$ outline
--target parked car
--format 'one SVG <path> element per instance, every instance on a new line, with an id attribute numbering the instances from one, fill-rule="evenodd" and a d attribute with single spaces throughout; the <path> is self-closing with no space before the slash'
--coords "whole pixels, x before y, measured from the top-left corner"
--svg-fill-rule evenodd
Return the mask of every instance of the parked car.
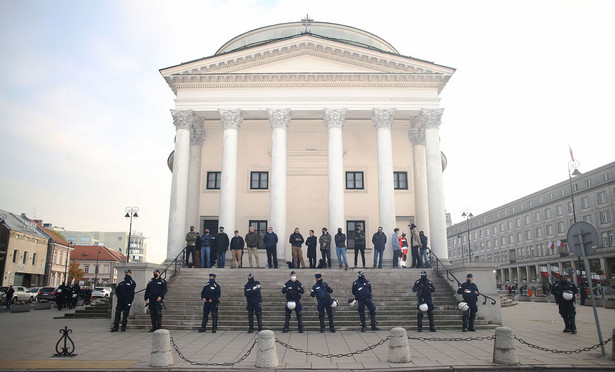
<path id="1" fill-rule="evenodd" d="M 29 293 L 33 294 L 33 301 L 36 301 L 37 299 L 38 292 L 41 287 L 30 287 L 28 290 Z"/>
<path id="2" fill-rule="evenodd" d="M 6 301 L 6 291 L 8 290 L 8 286 L 0 286 L 0 305 L 4 305 Z"/>
<path id="3" fill-rule="evenodd" d="M 56 287 L 48 286 L 46 287 L 41 287 L 38 292 L 37 299 L 38 302 L 50 302 L 55 301 Z"/>
<path id="4" fill-rule="evenodd" d="M 112 289 L 109 287 L 96 287 L 92 292 L 92 297 L 102 297 L 106 298 L 110 297 Z"/>
<path id="5" fill-rule="evenodd" d="M 22 286 L 13 286 L 14 291 L 13 297 L 12 299 L 13 303 L 24 302 L 32 302 L 34 299 L 34 294 L 30 293 L 27 288 L 26 288 Z"/>

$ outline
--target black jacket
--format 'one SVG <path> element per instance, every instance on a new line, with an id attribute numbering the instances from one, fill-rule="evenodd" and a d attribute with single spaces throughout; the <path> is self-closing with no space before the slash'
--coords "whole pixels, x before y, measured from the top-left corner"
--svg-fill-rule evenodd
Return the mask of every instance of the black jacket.
<path id="1" fill-rule="evenodd" d="M 346 235 L 340 232 L 338 232 L 335 236 L 334 238 L 336 247 L 345 247 L 346 237 Z"/>
<path id="2" fill-rule="evenodd" d="M 373 235 L 372 240 L 373 245 L 375 250 L 384 250 L 385 248 L 386 240 L 387 242 L 386 234 L 383 232 L 382 234 L 376 233 Z"/>
<path id="3" fill-rule="evenodd" d="M 371 283 L 366 279 L 358 279 L 353 283 L 352 290 L 353 294 L 357 300 L 371 300 L 372 294 Z"/>
<path id="4" fill-rule="evenodd" d="M 312 288 L 310 295 L 312 297 L 316 297 L 316 298 L 319 302 L 324 301 L 328 304 L 331 298 L 330 294 L 334 292 L 333 291 L 331 287 L 329 287 L 327 283 L 323 281 L 317 281 L 317 282 Z"/>
<path id="5" fill-rule="evenodd" d="M 305 243 L 307 246 L 307 257 L 310 258 L 316 258 L 316 252 L 317 240 L 316 236 L 312 236 L 308 237 Z"/>
<path id="6" fill-rule="evenodd" d="M 412 289 L 413 292 L 417 292 L 417 296 L 419 303 L 423 303 L 431 300 L 431 293 L 435 291 L 435 287 L 431 281 L 426 278 L 422 279 L 416 280 L 414 285 Z"/>
<path id="7" fill-rule="evenodd" d="M 211 282 L 206 283 L 201 292 L 201 297 L 202 299 L 206 299 L 207 301 L 212 300 L 212 303 L 218 303 L 221 295 L 221 288 L 219 284 L 214 281 L 213 283 Z"/>
<path id="8" fill-rule="evenodd" d="M 293 301 L 300 300 L 301 296 L 304 292 L 304 288 L 302 286 L 301 282 L 297 280 L 294 283 L 290 280 L 285 283 L 281 293 L 286 294 L 286 300 L 289 301 Z"/>
<path id="9" fill-rule="evenodd" d="M 478 296 L 475 292 L 479 292 L 476 284 L 472 283 L 470 283 L 466 281 L 466 282 L 462 283 L 457 292 L 458 294 L 462 294 L 463 296 L 464 301 L 468 302 L 469 303 L 475 303 L 477 300 Z M 470 290 L 466 294 L 465 290 Z"/>
<path id="10" fill-rule="evenodd" d="M 424 250 L 428 248 L 428 239 L 425 235 L 421 234 L 419 235 L 420 237 L 421 243 L 422 245 L 421 250 Z"/>
<path id="11" fill-rule="evenodd" d="M 239 237 L 233 237 L 231 240 L 230 247 L 232 250 L 236 250 L 243 249 L 245 245 L 244 240 L 241 236 L 237 236 Z"/>
<path id="12" fill-rule="evenodd" d="M 136 287 L 136 283 L 131 276 L 126 275 L 123 281 L 118 284 L 116 288 L 115 293 L 119 301 L 127 302 L 128 303 L 132 303 L 134 299 L 134 295 Z"/>
<path id="13" fill-rule="evenodd" d="M 299 233 L 294 233 L 290 235 L 289 242 L 291 245 L 292 246 L 297 246 L 301 247 L 304 241 L 304 240 L 303 236 Z"/>
<path id="14" fill-rule="evenodd" d="M 266 248 L 275 248 L 277 244 L 278 240 L 277 234 L 275 234 L 275 232 L 270 233 L 266 232 L 263 238 L 263 242 Z"/>
<path id="15" fill-rule="evenodd" d="M 158 279 L 152 278 L 147 285 L 144 297 L 145 300 L 156 301 L 157 297 L 161 297 L 162 300 L 164 300 L 164 297 L 167 292 L 167 284 L 165 279 L 159 277 Z"/>
<path id="16" fill-rule="evenodd" d="M 262 302 L 261 291 L 261 286 L 260 282 L 253 279 L 252 280 L 248 280 L 248 281 L 244 286 L 244 294 L 248 302 L 256 302 L 260 303 Z"/>
<path id="17" fill-rule="evenodd" d="M 362 230 L 359 231 L 361 232 L 357 232 L 355 229 L 354 234 L 354 244 L 355 248 L 359 249 L 360 248 L 365 248 L 365 232 Z"/>
<path id="18" fill-rule="evenodd" d="M 229 247 L 229 239 L 227 234 L 223 232 L 218 234 L 215 239 L 215 250 L 218 252 L 227 251 Z"/>

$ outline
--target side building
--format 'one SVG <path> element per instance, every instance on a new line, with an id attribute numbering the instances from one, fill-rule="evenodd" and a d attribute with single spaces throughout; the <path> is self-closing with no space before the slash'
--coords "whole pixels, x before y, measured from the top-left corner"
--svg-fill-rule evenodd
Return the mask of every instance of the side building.
<path id="1" fill-rule="evenodd" d="M 125 232 L 84 231 L 78 231 L 66 230 L 61 232 L 67 241 L 80 245 L 97 246 L 103 246 L 116 252 L 127 255 L 129 233 Z M 147 244 L 145 243 L 146 237 L 140 232 L 132 232 L 130 235 L 130 262 L 145 262 L 146 258 Z"/>
<path id="2" fill-rule="evenodd" d="M 478 262 L 497 263 L 499 267 L 496 273 L 498 284 L 503 288 L 506 284 L 539 288 L 564 272 L 572 272 L 575 283 L 579 284 L 579 258 L 570 251 L 567 242 L 567 231 L 575 221 L 585 221 L 594 225 L 600 234 L 600 247 L 590 257 L 592 282 L 604 285 L 614 285 L 615 279 L 615 161 L 603 166 L 554 185 L 446 228 L 449 259 L 454 262 Z M 581 263 L 583 277 L 587 279 L 583 264 Z"/>
<path id="3" fill-rule="evenodd" d="M 94 246 L 76 245 L 71 253 L 70 260 L 74 260 L 78 262 L 79 267 L 85 274 L 82 279 L 86 285 L 93 284 L 96 286 L 108 286 L 117 282 L 117 270 L 115 267 L 116 264 L 126 262 L 126 257 L 120 253 L 112 250 L 103 246 Z"/>
<path id="4" fill-rule="evenodd" d="M 45 280 L 44 284 L 48 286 L 58 286 L 65 282 L 68 272 L 69 257 L 74 248 L 58 233 L 45 227 L 42 220 L 33 220 L 37 225 L 38 229 L 46 236 L 48 237 L 48 247 L 46 259 L 45 274 Z"/>

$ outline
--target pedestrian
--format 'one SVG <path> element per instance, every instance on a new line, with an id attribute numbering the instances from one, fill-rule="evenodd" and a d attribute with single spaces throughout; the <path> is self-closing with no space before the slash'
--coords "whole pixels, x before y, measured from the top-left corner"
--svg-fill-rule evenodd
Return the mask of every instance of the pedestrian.
<path id="1" fill-rule="evenodd" d="M 551 290 L 555 298 L 556 304 L 558 305 L 559 315 L 563 318 L 565 325 L 563 332 L 568 333 L 576 334 L 577 332 L 575 320 L 576 313 L 575 306 L 575 296 L 578 292 L 576 285 L 572 282 L 567 280 L 566 275 L 561 275 L 559 281 L 556 282 Z"/>
<path id="2" fill-rule="evenodd" d="M 419 233 L 420 243 L 421 241 L 420 250 L 420 256 L 419 261 L 420 267 L 426 268 L 430 267 L 427 254 L 428 250 L 428 238 L 425 236 L 424 231 L 420 231 Z"/>
<path id="3" fill-rule="evenodd" d="M 477 306 L 477 302 L 479 291 L 476 284 L 473 283 L 473 275 L 469 272 L 466 277 L 466 282 L 460 285 L 457 291 L 458 294 L 462 294 L 464 302 L 466 302 L 468 306 L 468 310 L 464 312 L 462 320 L 463 322 L 462 331 L 464 332 L 468 331 L 474 332 L 474 322 L 476 314 L 478 310 Z"/>
<path id="4" fill-rule="evenodd" d="M 362 328 L 360 332 L 364 332 L 367 330 L 365 313 L 365 307 L 367 307 L 369 311 L 371 324 L 371 329 L 375 331 L 380 330 L 377 326 L 376 315 L 376 307 L 372 301 L 372 290 L 370 282 L 365 277 L 363 271 L 358 271 L 358 279 L 352 284 L 352 293 L 358 303 L 357 311 L 358 311 Z"/>
<path id="5" fill-rule="evenodd" d="M 9 287 L 6 292 L 5 297 L 6 295 L 5 301 L 6 299 L 6 305 L 7 309 L 10 309 L 11 306 L 13 301 L 13 296 L 15 291 L 12 284 L 10 284 Z"/>
<path id="6" fill-rule="evenodd" d="M 331 268 L 331 258 L 330 254 L 331 246 L 331 237 L 326 227 L 322 227 L 322 234 L 319 238 L 319 244 L 321 253 L 321 257 L 323 261 L 323 268 Z"/>
<path id="7" fill-rule="evenodd" d="M 144 296 L 145 301 L 145 305 L 149 307 L 152 328 L 148 332 L 153 332 L 158 329 L 161 329 L 163 303 L 165 294 L 167 293 L 167 283 L 165 279 L 161 278 L 160 274 L 160 270 L 156 269 L 154 272 L 153 277 L 147 284 Z"/>
<path id="8" fill-rule="evenodd" d="M 316 253 L 317 239 L 314 234 L 314 230 L 310 230 L 309 233 L 309 237 L 307 238 L 305 243 L 307 247 L 307 255 L 309 262 L 309 267 L 312 268 L 316 268 L 316 261 L 317 257 Z"/>
<path id="9" fill-rule="evenodd" d="M 73 279 L 71 284 L 70 291 L 69 289 L 70 295 L 69 304 L 70 304 L 69 308 L 72 309 L 76 308 L 79 296 L 81 292 L 81 290 L 79 284 L 75 282 L 75 279 Z"/>
<path id="10" fill-rule="evenodd" d="M 585 302 L 588 296 L 587 291 L 587 285 L 586 280 L 582 278 L 580 281 L 579 289 L 580 295 L 580 303 L 581 305 L 585 305 Z"/>
<path id="11" fill-rule="evenodd" d="M 232 263 L 231 268 L 235 268 L 237 263 L 237 267 L 240 268 L 242 267 L 242 257 L 243 249 L 245 245 L 244 239 L 239 235 L 239 230 L 234 230 L 234 236 L 231 240 L 230 244 L 231 252 L 231 257 Z"/>
<path id="12" fill-rule="evenodd" d="M 217 259 L 217 268 L 224 268 L 225 264 L 225 258 L 226 252 L 229 247 L 229 240 L 228 236 L 224 231 L 224 227 L 219 227 L 219 232 L 216 238 L 216 242 L 215 247 L 216 245 Z"/>
<path id="13" fill-rule="evenodd" d="M 401 251 L 400 252 L 400 259 L 401 267 L 406 268 L 407 264 L 407 256 L 409 244 L 408 243 L 407 237 L 405 232 L 402 232 L 402 233 L 399 239 Z"/>
<path id="14" fill-rule="evenodd" d="M 197 237 L 199 237 L 199 233 L 195 231 L 194 226 L 190 226 L 190 231 L 187 233 L 185 238 L 186 242 L 186 248 L 185 267 L 187 268 L 191 267 L 195 267 L 195 263 L 196 243 Z"/>
<path id="15" fill-rule="evenodd" d="M 292 250 L 293 264 L 296 269 L 301 267 L 305 268 L 305 265 L 302 253 L 302 246 L 304 242 L 304 238 L 300 233 L 299 228 L 295 228 L 294 233 L 290 235 L 289 242 L 292 246 Z M 300 267 L 299 265 L 300 262 Z"/>
<path id="16" fill-rule="evenodd" d="M 419 250 L 421 245 L 420 241 L 421 242 L 418 229 L 415 224 L 409 225 L 410 229 L 410 234 L 411 240 L 410 244 L 411 248 L 411 255 L 412 261 L 411 268 L 420 268 L 420 263 Z"/>
<path id="17" fill-rule="evenodd" d="M 267 231 L 264 236 L 263 240 L 266 250 L 267 256 L 268 268 L 278 268 L 277 251 L 277 246 L 278 238 L 270 225 Z"/>
<path id="18" fill-rule="evenodd" d="M 58 310 L 62 310 L 64 306 L 66 293 L 68 292 L 67 288 L 64 282 L 62 282 L 62 283 L 57 289 L 55 295 L 55 300 Z"/>
<path id="19" fill-rule="evenodd" d="M 335 241 L 337 258 L 340 270 L 342 267 L 342 263 L 345 267 L 345 270 L 347 270 L 348 266 L 346 254 L 346 235 L 342 233 L 342 228 L 338 228 L 337 233 L 334 238 Z M 343 257 L 343 262 L 342 260 Z"/>
<path id="20" fill-rule="evenodd" d="M 417 322 L 418 332 L 422 332 L 422 319 L 425 312 L 427 312 L 429 323 L 429 328 L 431 332 L 436 332 L 433 315 L 434 306 L 432 302 L 432 298 L 431 293 L 435 292 L 435 287 L 431 281 L 427 279 L 427 272 L 422 270 L 420 279 L 415 281 L 412 291 L 417 293 L 418 305 Z M 426 305 L 427 309 L 424 309 Z"/>
<path id="21" fill-rule="evenodd" d="M 247 333 L 254 333 L 254 314 L 256 314 L 257 322 L 257 328 L 259 333 L 263 329 L 262 322 L 262 307 L 261 286 L 260 282 L 255 280 L 253 274 L 248 274 L 248 280 L 244 287 L 244 294 L 246 298 L 247 304 L 246 309 L 248 313 L 249 328 Z"/>
<path id="22" fill-rule="evenodd" d="M 300 300 L 304 290 L 300 281 L 296 280 L 296 275 L 295 271 L 291 271 L 290 276 L 290 280 L 286 282 L 281 292 L 286 295 L 287 302 L 285 308 L 286 315 L 285 316 L 285 322 L 283 330 L 283 333 L 289 333 L 289 325 L 292 311 L 294 308 L 298 323 L 298 329 L 299 333 L 303 333 L 302 313 L 301 315 L 302 306 Z"/>
<path id="23" fill-rule="evenodd" d="M 383 232 L 382 226 L 378 226 L 378 232 L 375 233 L 372 238 L 372 242 L 374 246 L 374 263 L 373 267 L 383 268 L 382 267 L 383 254 L 385 246 L 387 240 L 386 236 Z"/>
<path id="24" fill-rule="evenodd" d="M 249 262 L 251 269 L 253 266 L 252 255 L 255 259 L 256 268 L 260 267 L 259 262 L 258 249 L 259 235 L 254 231 L 254 227 L 250 225 L 248 234 L 246 234 L 245 238 L 245 242 L 247 247 Z"/>
<path id="25" fill-rule="evenodd" d="M 354 236 L 354 267 L 357 268 L 358 256 L 359 251 L 362 259 L 362 266 L 365 270 L 365 233 L 362 229 L 361 225 L 356 225 Z"/>
<path id="26" fill-rule="evenodd" d="M 209 273 L 209 282 L 205 284 L 200 295 L 203 302 L 203 315 L 201 328 L 197 332 L 206 332 L 206 325 L 207 325 L 210 312 L 212 317 L 212 325 L 211 332 L 216 334 L 218 319 L 218 305 L 221 294 L 221 287 L 215 280 L 217 274 Z"/>
<path id="27" fill-rule="evenodd" d="M 204 233 L 201 237 L 201 247 L 200 251 L 201 259 L 201 268 L 206 268 L 204 267 L 210 268 L 211 264 L 211 248 L 213 236 L 210 234 L 210 230 L 206 228 Z"/>
<path id="28" fill-rule="evenodd" d="M 115 312 L 114 325 L 110 332 L 117 332 L 119 327 L 120 317 L 122 317 L 121 331 L 124 332 L 126 329 L 127 322 L 134 297 L 136 287 L 136 283 L 132 278 L 132 273 L 130 269 L 126 269 L 124 280 L 117 284 L 115 292 L 117 299 L 117 303 Z"/>
<path id="29" fill-rule="evenodd" d="M 319 315 L 320 329 L 320 333 L 324 333 L 325 329 L 324 315 L 325 309 L 327 313 L 329 322 L 329 328 L 332 333 L 335 333 L 334 320 L 334 311 L 332 305 L 333 300 L 330 295 L 334 291 L 323 279 L 321 273 L 315 274 L 316 282 L 311 291 L 310 296 L 317 298 L 317 308 Z"/>
<path id="30" fill-rule="evenodd" d="M 399 228 L 394 228 L 394 232 L 391 238 L 392 243 L 393 255 L 393 268 L 399 268 L 399 260 L 401 252 L 400 242 L 400 238 L 398 234 L 399 230 Z"/>

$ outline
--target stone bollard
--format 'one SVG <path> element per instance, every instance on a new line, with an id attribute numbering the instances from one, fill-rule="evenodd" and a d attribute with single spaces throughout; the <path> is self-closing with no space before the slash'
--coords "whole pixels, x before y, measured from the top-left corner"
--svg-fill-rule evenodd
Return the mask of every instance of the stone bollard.
<path id="1" fill-rule="evenodd" d="M 493 361 L 494 363 L 510 365 L 517 364 L 516 348 L 515 348 L 513 335 L 512 333 L 512 329 L 508 327 L 498 327 L 495 331 L 495 336 L 493 354 Z"/>
<path id="2" fill-rule="evenodd" d="M 393 363 L 407 363 L 411 361 L 411 356 L 408 342 L 407 333 L 405 329 L 400 327 L 395 328 L 391 329 L 389 337 L 389 345 L 388 362 Z"/>
<path id="3" fill-rule="evenodd" d="M 274 368 L 278 366 L 278 358 L 275 341 L 275 336 L 273 331 L 269 330 L 263 330 L 258 333 L 256 360 L 255 366 L 258 368 Z"/>
<path id="4" fill-rule="evenodd" d="M 169 366 L 174 364 L 173 354 L 170 341 L 170 334 L 168 330 L 164 329 L 158 329 L 153 334 L 152 345 L 152 349 L 150 359 L 150 367 L 164 367 Z"/>

